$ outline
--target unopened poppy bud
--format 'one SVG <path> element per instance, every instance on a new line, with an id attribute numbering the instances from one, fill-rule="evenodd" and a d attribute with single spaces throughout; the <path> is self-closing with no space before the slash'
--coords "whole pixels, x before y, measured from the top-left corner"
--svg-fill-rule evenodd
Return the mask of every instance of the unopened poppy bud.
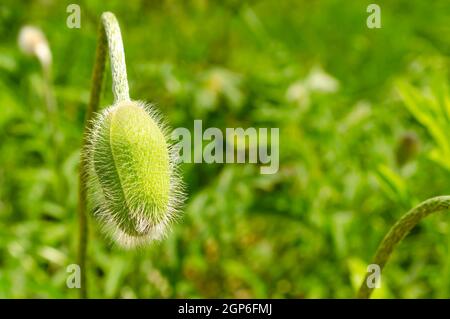
<path id="1" fill-rule="evenodd" d="M 87 148 L 87 153 L 89 165 L 89 190 L 93 199 L 95 216 L 99 218 L 100 222 L 109 235 L 121 246 L 130 247 L 143 245 L 152 240 L 161 238 L 166 232 L 169 225 L 176 213 L 177 207 L 182 199 L 179 182 L 172 159 L 170 146 L 167 142 L 164 127 L 149 106 L 135 101 L 123 101 L 104 110 L 94 121 Z"/>

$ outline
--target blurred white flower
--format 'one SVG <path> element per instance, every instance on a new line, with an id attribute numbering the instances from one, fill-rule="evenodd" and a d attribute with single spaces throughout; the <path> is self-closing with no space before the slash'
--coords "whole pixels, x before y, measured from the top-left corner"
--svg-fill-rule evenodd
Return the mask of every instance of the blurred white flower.
<path id="1" fill-rule="evenodd" d="M 219 104 L 220 99 L 222 98 L 226 101 L 228 106 L 233 109 L 238 109 L 243 105 L 244 97 L 241 90 L 242 76 L 229 70 L 222 68 L 214 68 L 207 71 L 202 75 L 201 85 L 196 94 L 195 103 L 199 109 L 208 110 L 215 109 Z"/>
<path id="2" fill-rule="evenodd" d="M 296 103 L 300 106 L 306 109 L 309 107 L 310 102 L 311 94 L 315 92 L 322 93 L 332 93 L 336 92 L 339 88 L 339 81 L 324 71 L 319 67 L 315 67 L 310 70 L 308 75 L 305 79 L 301 79 L 294 82 L 287 89 L 285 97 L 286 97 L 287 101 Z"/>
<path id="3" fill-rule="evenodd" d="M 315 91 L 327 93 L 332 93 L 336 92 L 339 88 L 339 81 L 327 73 L 320 67 L 314 67 L 310 72 L 308 76 L 305 81 L 305 85 L 312 91 Z"/>
<path id="4" fill-rule="evenodd" d="M 36 56 L 40 62 L 43 68 L 47 70 L 50 66 L 52 62 L 52 55 L 46 38 L 43 32 L 39 28 L 32 26 L 23 26 L 20 31 L 18 38 L 18 43 L 20 48 L 25 54 L 32 55 Z"/>
<path id="5" fill-rule="evenodd" d="M 286 99 L 290 102 L 297 102 L 300 104 L 308 104 L 309 102 L 309 92 L 308 88 L 304 85 L 303 81 L 296 81 L 289 86 L 286 93 Z"/>

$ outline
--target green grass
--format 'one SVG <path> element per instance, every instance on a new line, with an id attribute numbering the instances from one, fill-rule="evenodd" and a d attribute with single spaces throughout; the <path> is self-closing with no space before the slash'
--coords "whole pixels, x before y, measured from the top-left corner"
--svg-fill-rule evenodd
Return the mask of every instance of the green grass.
<path id="1" fill-rule="evenodd" d="M 66 288 L 66 267 L 76 261 L 77 217 L 77 176 L 84 119 L 95 52 L 97 24 L 102 11 L 114 11 L 122 28 L 132 98 L 155 103 L 172 127 L 193 127 L 193 119 L 202 119 L 204 127 L 280 127 L 280 172 L 275 175 L 260 175 L 258 166 L 250 164 L 182 164 L 188 195 L 184 216 L 166 240 L 139 252 L 126 252 L 107 244 L 91 218 L 89 258 L 90 297 L 254 297 L 331 298 L 353 297 L 379 242 L 394 222 L 415 204 L 432 196 L 450 193 L 449 147 L 449 102 L 450 6 L 448 1 L 379 1 L 382 13 L 382 29 L 371 30 L 366 27 L 366 7 L 371 1 L 232 1 L 149 2 L 145 1 L 81 1 L 81 29 L 66 28 L 66 1 L 21 2 L 8 0 L 0 5 L 0 212 L 0 298 L 36 297 L 53 298 L 77 297 L 77 290 Z M 444 213 L 422 222 L 401 245 L 384 271 L 379 297 L 450 297 L 450 222 Z M 23 24 L 37 25 L 46 33 L 53 55 L 53 84 L 58 107 L 55 130 L 50 126 L 43 91 L 44 82 L 37 60 L 23 55 L 17 45 L 17 34 Z M 301 85 L 318 66 L 340 83 L 336 92 L 302 91 Z M 414 132 L 418 148 L 406 155 L 406 165 L 396 164 L 404 137 Z M 111 79 L 108 73 L 102 107 L 112 104 Z"/>

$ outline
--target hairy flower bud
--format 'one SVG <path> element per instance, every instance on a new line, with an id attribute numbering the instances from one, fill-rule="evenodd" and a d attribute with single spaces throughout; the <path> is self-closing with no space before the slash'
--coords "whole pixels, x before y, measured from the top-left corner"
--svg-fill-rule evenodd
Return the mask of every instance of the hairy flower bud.
<path id="1" fill-rule="evenodd" d="M 175 168 L 171 149 L 166 140 L 165 128 L 150 107 L 136 101 L 123 101 L 104 110 L 94 121 L 86 151 L 86 155 L 90 166 L 88 172 L 89 184 L 89 192 L 92 199 L 95 216 L 99 218 L 102 225 L 111 238 L 120 245 L 126 247 L 140 246 L 152 240 L 161 238 L 166 232 L 167 227 L 173 219 L 176 211 L 183 197 Z"/>

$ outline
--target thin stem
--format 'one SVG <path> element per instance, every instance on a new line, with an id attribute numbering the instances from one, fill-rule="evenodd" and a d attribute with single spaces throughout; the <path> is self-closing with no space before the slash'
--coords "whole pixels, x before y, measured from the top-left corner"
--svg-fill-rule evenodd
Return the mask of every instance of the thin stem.
<path id="1" fill-rule="evenodd" d="M 56 101 L 53 90 L 52 85 L 52 78 L 51 65 L 47 65 L 47 66 L 42 65 L 44 81 L 44 87 L 45 99 L 47 107 L 48 113 L 52 114 L 50 116 L 57 117 L 53 114 L 57 111 Z"/>
<path id="2" fill-rule="evenodd" d="M 92 118 L 99 108 L 106 61 L 107 46 L 109 49 L 110 61 L 112 76 L 112 88 L 114 96 L 114 103 L 130 100 L 127 78 L 124 52 L 120 30 L 118 23 L 114 15 L 109 12 L 102 13 L 98 34 L 98 39 L 91 86 L 90 98 L 85 119 L 85 128 L 83 140 L 82 150 L 84 150 L 88 141 L 88 133 L 92 126 Z M 88 242 L 87 198 L 87 173 L 88 163 L 83 151 L 80 159 L 79 182 L 79 232 L 78 263 L 81 269 L 80 280 L 81 281 L 80 294 L 80 298 L 88 298 L 87 290 L 86 261 Z"/>
<path id="3" fill-rule="evenodd" d="M 450 209 L 450 196 L 439 196 L 424 201 L 404 215 L 401 219 L 396 222 L 386 235 L 378 248 L 372 263 L 378 265 L 380 268 L 380 274 L 396 246 L 423 218 L 435 212 Z M 367 280 L 370 273 L 367 273 L 361 285 L 356 298 L 369 298 L 374 288 L 370 288 L 367 283 Z"/>
<path id="4" fill-rule="evenodd" d="M 122 39 L 119 25 L 114 15 L 114 14 L 107 12 L 103 13 L 101 18 L 104 28 L 109 49 L 110 61 L 112 76 L 112 86 L 114 97 L 114 103 L 130 100 L 126 68 L 125 57 Z"/>

